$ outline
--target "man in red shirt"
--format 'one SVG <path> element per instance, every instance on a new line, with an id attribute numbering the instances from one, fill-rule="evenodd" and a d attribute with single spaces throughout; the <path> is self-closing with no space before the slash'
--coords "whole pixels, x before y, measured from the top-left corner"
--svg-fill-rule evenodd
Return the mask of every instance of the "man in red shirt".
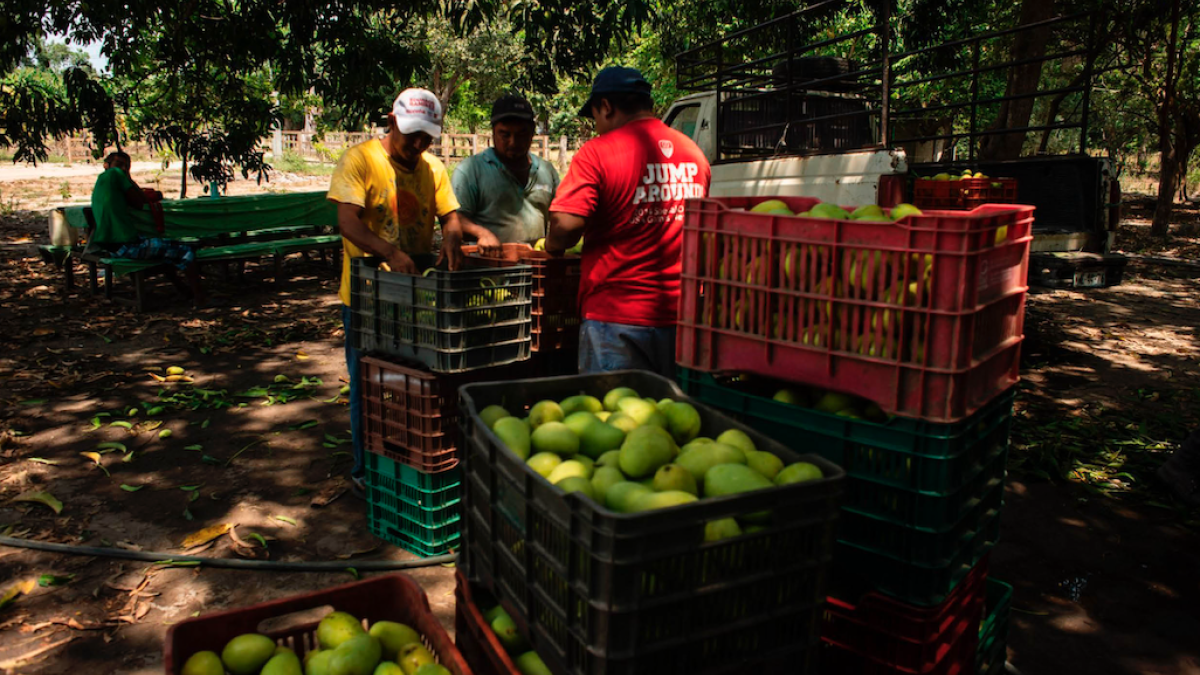
<path id="1" fill-rule="evenodd" d="M 580 302 L 583 321 L 580 332 L 579 371 L 583 373 L 642 368 L 673 378 L 675 369 L 675 329 L 679 303 L 684 199 L 706 197 L 711 169 L 701 150 L 690 138 L 668 127 L 654 116 L 651 86 L 635 68 L 608 67 L 597 75 L 589 98 L 579 115 L 593 118 L 598 136 L 586 143 L 574 157 L 550 207 L 551 223 L 545 249 L 552 255 L 560 255 L 584 237 Z"/>

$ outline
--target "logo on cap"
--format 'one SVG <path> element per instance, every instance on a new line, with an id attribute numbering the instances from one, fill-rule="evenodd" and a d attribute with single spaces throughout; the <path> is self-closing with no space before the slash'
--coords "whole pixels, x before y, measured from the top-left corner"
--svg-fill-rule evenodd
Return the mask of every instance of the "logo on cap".
<path id="1" fill-rule="evenodd" d="M 658 145 L 663 155 L 668 159 L 672 157 L 674 148 L 673 147 L 673 143 L 669 140 L 658 140 Z"/>

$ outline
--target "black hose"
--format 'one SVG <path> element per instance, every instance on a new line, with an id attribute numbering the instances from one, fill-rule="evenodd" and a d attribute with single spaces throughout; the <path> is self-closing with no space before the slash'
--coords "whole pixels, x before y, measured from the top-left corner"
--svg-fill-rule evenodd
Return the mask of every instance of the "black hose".
<path id="1" fill-rule="evenodd" d="M 208 567 L 268 571 L 316 572 L 343 571 L 352 568 L 358 571 L 388 571 L 418 568 L 455 562 L 456 557 L 454 553 L 413 560 L 384 560 L 293 562 L 230 558 L 215 558 L 156 552 L 136 551 L 121 549 L 71 545 L 0 536 L 0 545 L 58 553 L 154 562 L 190 563 Z"/>

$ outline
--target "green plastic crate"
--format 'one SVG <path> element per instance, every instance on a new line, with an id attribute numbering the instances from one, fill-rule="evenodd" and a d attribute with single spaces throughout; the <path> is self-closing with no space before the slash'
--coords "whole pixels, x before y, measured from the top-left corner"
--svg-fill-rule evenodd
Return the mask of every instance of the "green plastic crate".
<path id="1" fill-rule="evenodd" d="M 1008 624 L 1013 592 L 1013 587 L 1005 582 L 989 577 L 986 584 L 985 617 L 981 624 L 975 671 L 980 675 L 1002 675 L 1005 671 L 1007 644 Z"/>
<path id="2" fill-rule="evenodd" d="M 439 509 L 456 503 L 460 500 L 462 471 L 458 467 L 435 473 L 424 473 L 408 465 L 377 454 L 368 452 L 364 454 L 368 486 L 372 486 L 405 502 L 425 510 Z"/>
<path id="3" fill-rule="evenodd" d="M 385 520 L 374 519 L 369 513 L 368 518 L 368 527 L 374 535 L 398 547 L 423 557 L 440 555 L 452 552 L 457 549 L 461 534 L 456 523 L 453 527 L 453 532 L 442 531 L 430 533 L 428 537 L 406 533 L 403 529 Z"/>
<path id="4" fill-rule="evenodd" d="M 1007 450 L 1015 389 L 1004 393 L 966 420 L 947 425 L 897 417 L 881 423 L 845 417 L 781 403 L 770 397 L 779 384 L 764 380 L 740 382 L 680 367 L 677 377 L 686 393 L 741 420 L 800 452 L 814 452 L 842 466 L 847 472 L 845 510 L 872 515 L 912 527 L 942 531 L 957 526 L 997 477 L 1003 479 L 1003 462 L 996 462 Z"/>
<path id="5" fill-rule="evenodd" d="M 423 473 L 405 464 L 371 453 L 366 453 L 366 476 L 368 525 L 373 534 L 404 549 L 424 556 L 437 555 L 448 552 L 455 547 L 460 537 L 461 505 L 461 470 L 457 468 L 432 474 Z"/>

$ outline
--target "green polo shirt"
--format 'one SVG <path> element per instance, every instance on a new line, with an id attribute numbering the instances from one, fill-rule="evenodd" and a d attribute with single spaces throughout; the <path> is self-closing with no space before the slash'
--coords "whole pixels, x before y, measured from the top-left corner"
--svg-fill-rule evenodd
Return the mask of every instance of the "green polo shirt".
<path id="1" fill-rule="evenodd" d="M 91 240 L 99 245 L 117 246 L 134 241 L 138 238 L 138 232 L 130 215 L 130 208 L 126 200 L 126 193 L 134 184 L 126 173 L 118 167 L 111 167 L 102 173 L 95 183 L 91 197 L 91 206 L 96 228 Z"/>
<path id="2" fill-rule="evenodd" d="M 480 154 L 467 158 L 455 170 L 450 181 L 460 205 L 460 212 L 495 234 L 502 243 L 533 242 L 546 235 L 549 217 L 549 207 L 559 183 L 559 176 L 551 164 L 531 155 L 531 166 L 528 180 L 523 184 L 505 167 L 493 149 L 489 148 Z"/>

